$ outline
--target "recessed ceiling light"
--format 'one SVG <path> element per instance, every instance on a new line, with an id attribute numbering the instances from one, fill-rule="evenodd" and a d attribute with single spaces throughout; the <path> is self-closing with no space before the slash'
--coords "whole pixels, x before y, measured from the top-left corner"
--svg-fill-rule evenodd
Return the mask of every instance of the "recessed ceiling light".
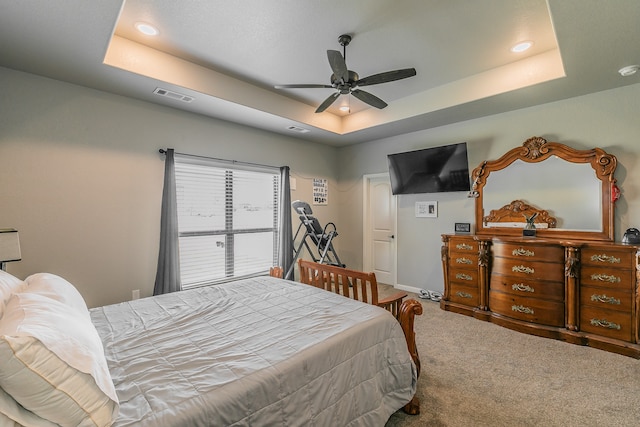
<path id="1" fill-rule="evenodd" d="M 152 25 L 144 22 L 138 22 L 135 24 L 135 28 L 140 32 L 146 35 L 153 36 L 159 34 L 159 30 Z"/>
<path id="2" fill-rule="evenodd" d="M 626 66 L 618 70 L 618 71 L 620 75 L 625 77 L 633 75 L 640 69 L 640 65 L 629 65 L 631 66 Z"/>
<path id="3" fill-rule="evenodd" d="M 534 43 L 531 41 L 524 41 L 512 46 L 510 50 L 515 53 L 518 53 L 523 52 L 527 50 L 532 47 Z"/>

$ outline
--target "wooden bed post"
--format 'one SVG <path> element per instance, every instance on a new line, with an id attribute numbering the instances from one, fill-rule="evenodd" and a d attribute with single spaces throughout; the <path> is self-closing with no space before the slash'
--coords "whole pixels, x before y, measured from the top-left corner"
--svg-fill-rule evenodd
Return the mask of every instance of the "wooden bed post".
<path id="1" fill-rule="evenodd" d="M 418 378 L 419 378 L 421 370 L 421 364 L 415 339 L 414 322 L 416 315 L 422 315 L 423 311 L 422 305 L 414 299 L 410 299 L 403 302 L 400 307 L 397 318 L 403 330 L 407 344 L 409 352 L 416 366 Z M 407 414 L 416 415 L 420 413 L 420 403 L 418 397 L 414 395 L 411 401 L 405 405 L 403 409 Z"/>

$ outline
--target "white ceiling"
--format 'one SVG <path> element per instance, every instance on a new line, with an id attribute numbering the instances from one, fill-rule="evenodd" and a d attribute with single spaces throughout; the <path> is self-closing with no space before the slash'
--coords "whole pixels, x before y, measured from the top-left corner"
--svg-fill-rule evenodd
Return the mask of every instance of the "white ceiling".
<path id="1" fill-rule="evenodd" d="M 622 78 L 616 70 L 627 65 L 640 64 L 640 0 L 401 0 L 325 0 L 321 1 L 273 0 L 203 1 L 147 0 L 58 0 L 3 1 L 0 7 L 0 66 L 19 70 L 251 126 L 337 146 L 368 141 L 640 82 L 640 74 Z M 324 113 L 314 113 L 316 108 L 334 89 L 274 89 L 273 85 L 301 83 L 330 84 L 331 71 L 325 51 L 342 50 L 337 37 L 346 33 L 354 37 L 346 52 L 347 66 L 362 77 L 395 69 L 415 67 L 416 77 L 363 88 L 390 104 L 383 110 L 372 108 L 351 96 L 342 96 Z M 138 20 L 156 25 L 161 33 L 155 37 L 143 36 L 133 28 Z M 191 104 L 153 94 L 158 87 L 193 97 Z M 535 41 L 532 50 L 514 55 L 508 48 L 522 40 Z M 310 130 L 306 134 L 286 130 L 290 126 Z M 349 103 L 351 113 L 339 112 L 338 106 Z"/>

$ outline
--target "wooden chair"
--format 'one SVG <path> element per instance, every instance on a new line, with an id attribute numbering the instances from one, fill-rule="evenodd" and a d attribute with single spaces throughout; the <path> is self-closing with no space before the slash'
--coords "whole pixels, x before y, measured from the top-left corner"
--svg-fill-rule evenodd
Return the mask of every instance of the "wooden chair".
<path id="1" fill-rule="evenodd" d="M 299 264 L 300 281 L 307 284 L 333 292 L 357 300 L 384 308 L 389 311 L 397 318 L 400 306 L 407 293 L 403 292 L 398 292 L 386 298 L 382 299 L 378 299 L 378 287 L 375 273 L 367 273 L 336 266 L 322 264 L 300 259 Z"/>
<path id="2" fill-rule="evenodd" d="M 270 268 L 270 274 L 268 274 L 272 277 L 281 278 L 283 278 L 283 271 L 282 267 L 278 266 L 274 266 Z"/>

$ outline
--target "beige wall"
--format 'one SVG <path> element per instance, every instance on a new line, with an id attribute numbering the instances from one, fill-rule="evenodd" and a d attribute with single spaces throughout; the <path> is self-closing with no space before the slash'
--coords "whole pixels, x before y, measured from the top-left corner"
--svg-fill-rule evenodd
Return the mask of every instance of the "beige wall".
<path id="1" fill-rule="evenodd" d="M 580 149 L 599 147 L 618 157 L 617 181 L 622 191 L 622 199 L 617 202 L 615 221 L 617 241 L 627 227 L 640 227 L 640 168 L 637 168 L 640 154 L 640 126 L 638 122 L 640 107 L 640 83 L 625 87 L 455 124 L 343 148 L 339 152 L 339 172 L 338 181 L 342 187 L 349 190 L 342 193 L 341 205 L 348 208 L 341 210 L 340 225 L 344 232 L 341 236 L 341 253 L 346 255 L 344 261 L 354 268 L 362 268 L 362 175 L 387 171 L 386 154 L 468 141 L 470 169 L 476 168 L 483 160 L 497 158 L 510 149 L 519 146 L 530 136 L 539 136 Z M 398 285 L 442 291 L 443 287 L 442 269 L 440 262 L 441 233 L 451 233 L 455 222 L 473 222 L 474 202 L 463 193 L 441 193 L 398 196 L 398 230 L 396 239 L 398 250 Z M 416 201 L 438 201 L 438 218 L 415 218 L 414 207 Z"/>
<path id="2" fill-rule="evenodd" d="M 310 201 L 312 177 L 329 178 L 330 201 L 336 190 L 335 149 L 139 101 L 6 69 L 0 67 L 0 228 L 13 227 L 19 229 L 23 261 L 8 264 L 8 271 L 22 278 L 33 273 L 45 271 L 61 275 L 76 285 L 91 307 L 131 299 L 132 289 L 140 289 L 142 297 L 152 294 L 158 252 L 160 207 L 164 162 L 158 148 L 172 147 L 181 152 L 278 166 L 289 165 L 298 185 L 291 198 Z M 313 211 L 323 223 L 338 216 L 335 201 L 327 206 L 319 207 Z"/>

